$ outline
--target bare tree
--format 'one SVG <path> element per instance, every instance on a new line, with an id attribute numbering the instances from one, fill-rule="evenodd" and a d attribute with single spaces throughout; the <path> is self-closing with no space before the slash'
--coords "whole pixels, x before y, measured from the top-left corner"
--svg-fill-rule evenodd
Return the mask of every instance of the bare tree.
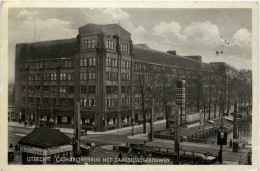
<path id="1" fill-rule="evenodd" d="M 156 83 L 155 76 L 150 69 L 145 72 L 143 72 L 137 73 L 136 85 L 138 90 L 137 91 L 141 96 L 141 108 L 143 119 L 143 133 L 146 134 L 146 126 L 147 118 L 146 118 L 148 111 L 151 107 L 151 103 L 150 102 L 154 92 L 156 91 L 155 85 Z"/>

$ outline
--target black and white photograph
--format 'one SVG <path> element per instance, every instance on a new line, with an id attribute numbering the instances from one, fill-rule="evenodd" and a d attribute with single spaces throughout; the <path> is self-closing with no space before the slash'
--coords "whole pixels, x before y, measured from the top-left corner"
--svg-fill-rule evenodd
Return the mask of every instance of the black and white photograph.
<path id="1" fill-rule="evenodd" d="M 1 123 L 5 123 L 7 135 L 0 138 L 8 141 L 0 148 L 5 148 L 5 157 L 8 166 L 27 165 L 74 165 L 152 165 L 241 165 L 258 169 L 259 144 L 252 137 L 258 138 L 259 103 L 258 81 L 258 54 L 258 38 L 253 25 L 258 23 L 258 19 L 254 21 L 255 11 L 258 15 L 258 3 L 252 3 L 246 9 L 241 2 L 233 8 L 212 5 L 208 7 L 179 7 L 171 6 L 159 8 L 154 1 L 152 6 L 124 7 L 93 7 L 83 6 L 74 7 L 36 6 L 30 7 L 22 6 L 8 7 L 6 27 L 8 31 L 6 35 L 6 56 L 1 56 L 1 61 L 5 58 L 7 63 L 0 62 L 2 68 L 4 64 L 7 70 L 1 70 L 8 88 L 5 109 L 6 113 L 2 113 Z"/>

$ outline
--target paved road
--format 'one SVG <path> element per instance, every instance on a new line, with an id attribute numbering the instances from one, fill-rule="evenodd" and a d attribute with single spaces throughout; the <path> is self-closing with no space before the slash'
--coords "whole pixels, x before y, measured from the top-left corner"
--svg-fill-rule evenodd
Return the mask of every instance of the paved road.
<path id="1" fill-rule="evenodd" d="M 132 131 L 131 129 L 128 130 L 124 130 L 124 131 L 107 134 L 102 134 L 88 135 L 84 136 L 81 138 L 83 142 L 93 142 L 97 145 L 94 151 L 87 156 L 94 157 L 100 157 L 98 158 L 107 157 L 116 157 L 118 156 L 118 152 L 113 151 L 109 151 L 101 149 L 101 146 L 108 145 L 119 145 L 124 143 L 128 140 L 127 136 L 131 135 Z M 16 128 L 16 132 L 14 135 L 14 128 L 10 126 L 8 128 L 8 140 L 9 144 L 10 142 L 14 145 L 23 137 L 33 131 L 33 129 L 23 128 Z M 202 152 L 204 153 L 209 152 L 214 155 L 218 155 L 218 150 L 214 150 L 205 148 L 197 147 L 181 146 L 181 150 L 198 152 Z M 223 159 L 227 158 L 228 159 L 233 159 L 230 161 L 238 161 L 239 159 L 239 155 L 231 155 L 231 153 L 225 152 L 223 154 Z M 17 159 L 13 162 L 9 164 L 21 164 L 21 154 L 17 154 L 16 158 Z M 163 124 L 156 124 L 154 130 L 160 130 L 165 128 L 165 123 L 161 123 Z M 138 128 L 135 128 L 135 133 L 138 134 L 142 133 L 142 127 Z M 243 153 L 241 157 L 243 161 L 244 164 L 246 159 L 246 154 Z M 66 134 L 70 137 L 74 136 L 72 135 L 74 134 Z M 147 130 L 149 133 L 149 126 L 147 126 Z"/>
<path id="2" fill-rule="evenodd" d="M 106 145 L 119 145 L 127 141 L 127 136 L 131 135 L 132 134 L 132 130 L 131 129 L 118 132 L 114 133 L 106 134 L 87 135 L 82 137 L 81 140 L 84 142 L 88 142 L 86 141 L 92 142 L 96 144 L 96 148 L 95 149 L 89 156 L 94 157 L 117 157 L 118 153 L 116 152 L 103 150 L 99 147 Z M 17 144 L 19 140 L 28 134 L 33 131 L 33 129 L 27 128 L 16 128 L 16 133 L 14 133 L 14 127 L 10 126 L 8 126 L 8 144 L 11 143 L 14 145 Z M 10 163 L 11 164 L 21 164 L 21 154 L 19 153 L 20 154 L 16 154 L 15 161 Z M 157 130 L 164 129 L 165 127 L 165 123 L 161 123 L 154 126 L 154 129 Z M 143 129 L 142 127 L 138 128 L 135 128 L 135 133 L 138 134 L 142 133 Z M 72 138 L 74 134 L 65 134 Z M 147 126 L 147 132 L 149 132 L 149 126 Z"/>

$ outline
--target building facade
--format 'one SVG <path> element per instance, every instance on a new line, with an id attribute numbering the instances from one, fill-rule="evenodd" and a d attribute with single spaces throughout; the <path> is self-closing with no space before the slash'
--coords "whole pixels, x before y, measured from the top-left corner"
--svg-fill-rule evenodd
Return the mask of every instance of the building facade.
<path id="1" fill-rule="evenodd" d="M 175 101 L 175 92 L 168 90 L 173 90 L 175 85 L 176 80 L 185 79 L 187 83 L 186 94 L 186 112 L 199 111 L 202 99 L 201 79 L 204 72 L 202 72 L 202 64 L 200 56 L 178 56 L 175 51 L 162 52 L 153 50 L 144 45 L 133 45 L 130 33 L 120 26 L 115 24 L 103 25 L 88 24 L 79 28 L 78 37 L 71 39 L 59 40 L 31 43 L 22 43 L 16 45 L 15 75 L 15 110 L 17 118 L 24 120 L 33 120 L 36 122 L 41 118 L 48 120 L 52 117 L 56 125 L 69 127 L 73 127 L 77 110 L 76 102 L 80 102 L 81 123 L 90 130 L 102 131 L 119 128 L 131 125 L 132 121 L 143 121 L 145 112 L 149 119 L 149 112 L 151 107 L 149 102 L 151 98 L 156 98 L 155 111 L 155 118 L 160 119 L 165 118 L 165 105 L 167 101 Z"/>

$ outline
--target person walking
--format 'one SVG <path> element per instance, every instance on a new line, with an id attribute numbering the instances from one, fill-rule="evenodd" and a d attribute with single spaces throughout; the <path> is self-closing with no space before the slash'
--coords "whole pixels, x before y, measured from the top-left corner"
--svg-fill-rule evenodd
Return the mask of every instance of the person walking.
<path id="1" fill-rule="evenodd" d="M 232 139 L 230 139 L 229 146 L 230 147 L 232 147 L 233 141 L 232 143 Z"/>
<path id="2" fill-rule="evenodd" d="M 18 151 L 18 149 L 19 147 L 16 143 L 15 148 L 16 154 Z"/>
<path id="3" fill-rule="evenodd" d="M 123 155 L 122 155 L 121 151 L 119 151 L 118 160 L 119 160 L 119 164 L 123 163 L 122 162 Z"/>

